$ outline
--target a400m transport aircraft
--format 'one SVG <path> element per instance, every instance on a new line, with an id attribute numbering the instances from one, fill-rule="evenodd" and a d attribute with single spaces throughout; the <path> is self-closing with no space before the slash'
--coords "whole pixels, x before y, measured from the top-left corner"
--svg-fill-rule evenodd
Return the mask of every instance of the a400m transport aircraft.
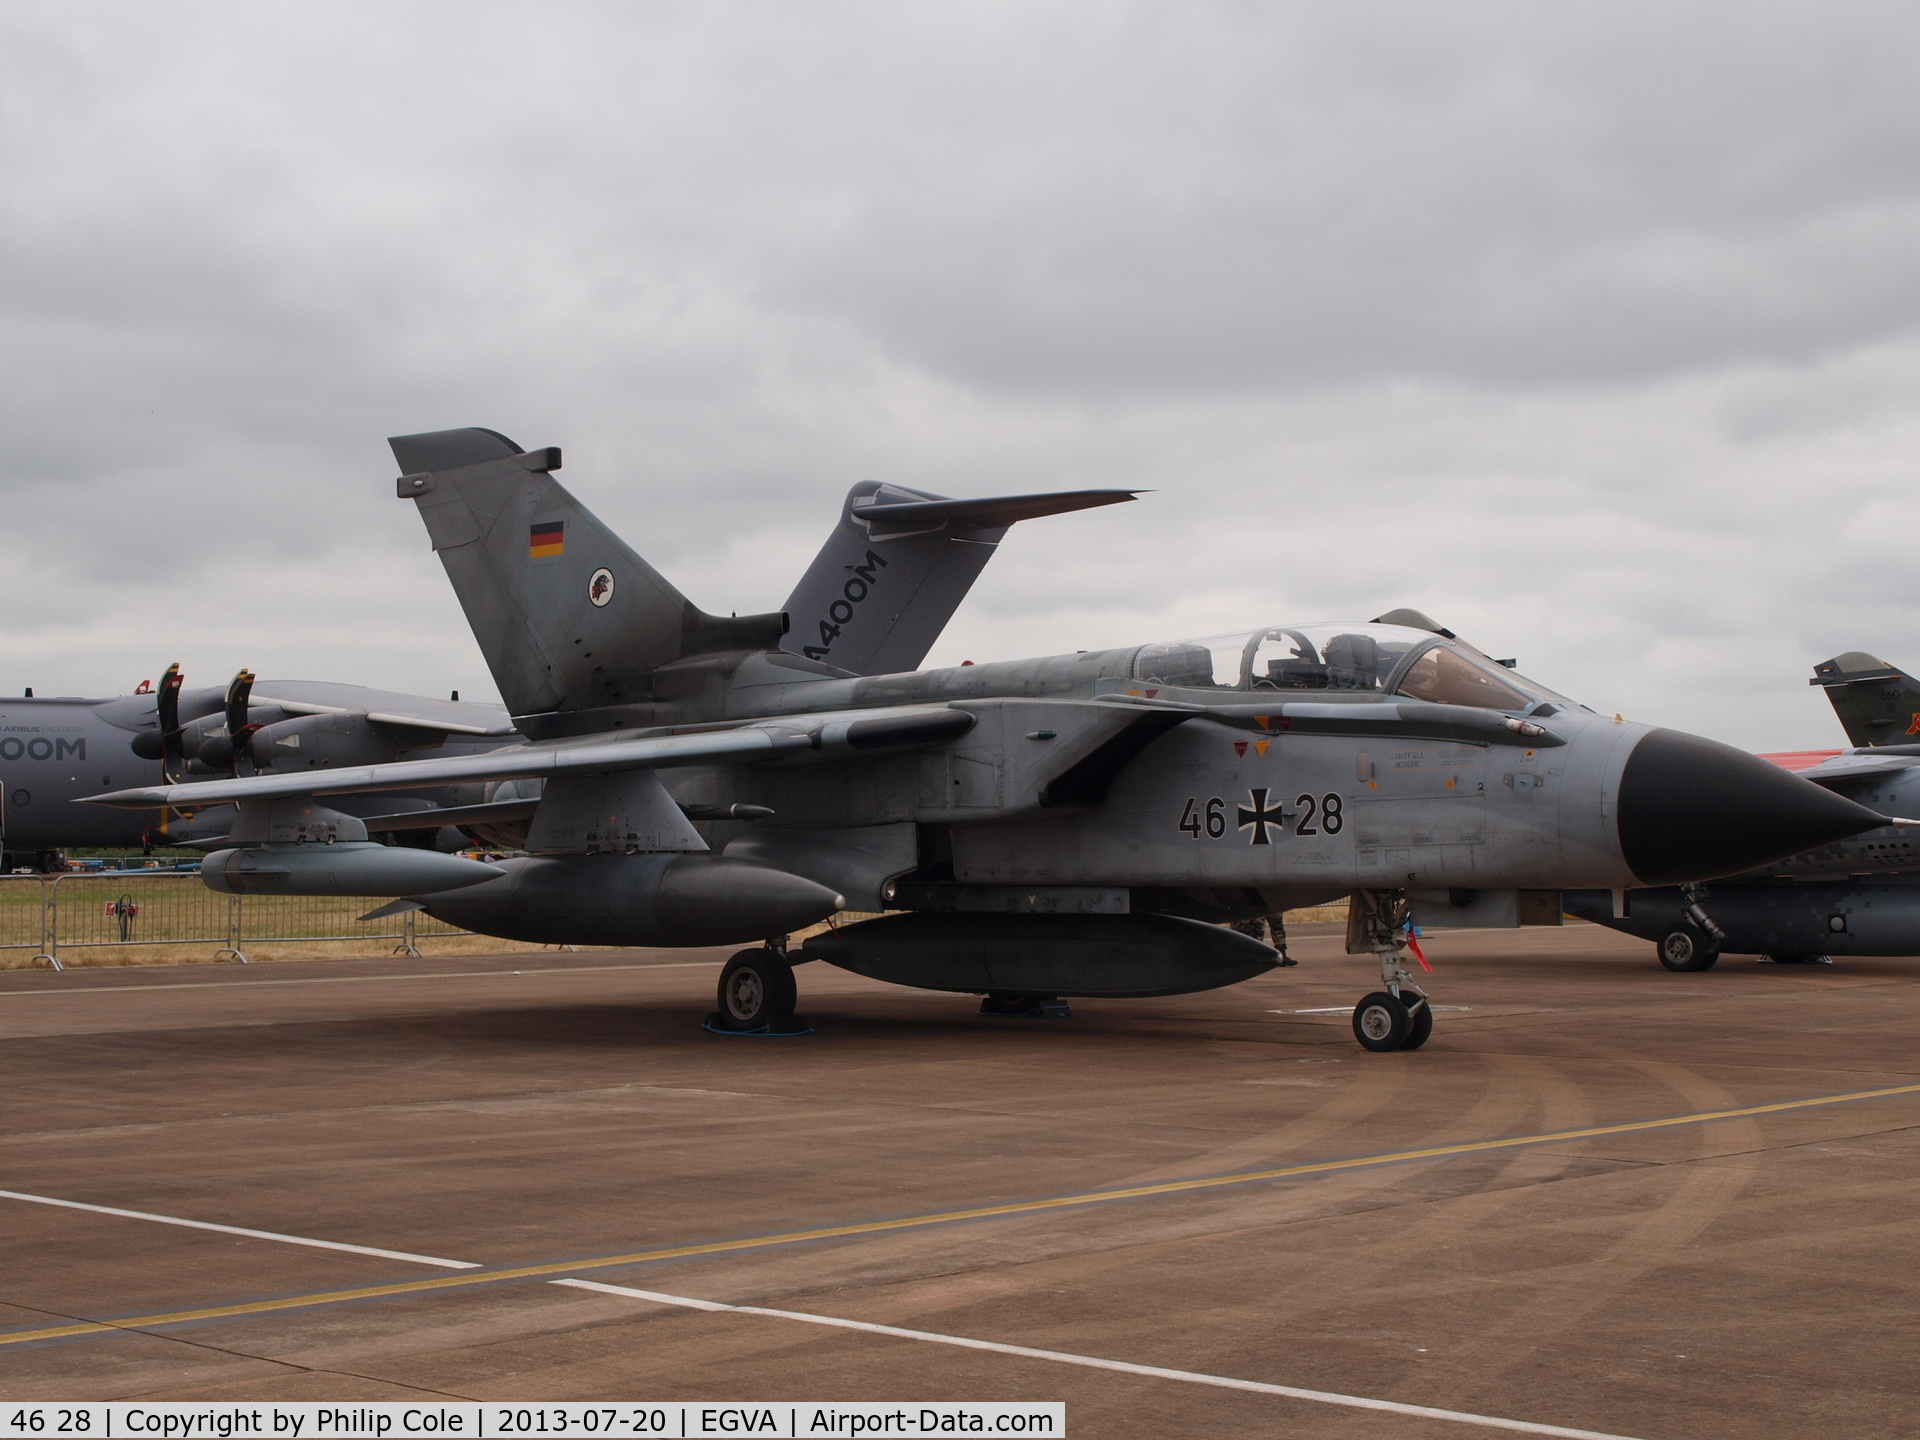
<path id="1" fill-rule="evenodd" d="M 234 815 L 224 806 L 165 812 L 157 819 L 63 804 L 103 785 L 165 781 L 185 776 L 294 771 L 373 763 L 429 753 L 440 757 L 489 751 L 515 739 L 511 721 L 501 706 L 422 697 L 348 684 L 294 680 L 257 683 L 243 668 L 226 687 L 186 688 L 178 664 L 168 667 L 159 684 L 122 696 L 0 699 L 0 830 L 7 868 L 56 869 L 65 847 L 195 846 L 208 848 L 228 834 Z M 376 833 L 393 832 L 428 842 L 459 815 L 437 809 L 438 789 L 431 796 L 347 802 Z"/>
<path id="2" fill-rule="evenodd" d="M 554 480 L 558 449 L 525 452 L 495 431 L 468 429 L 393 438 L 399 496 L 416 504 L 524 743 L 481 755 L 132 789 L 91 797 L 124 808 L 237 802 L 231 846 L 208 856 L 201 875 L 214 890 L 391 896 L 481 933 L 545 943 L 681 946 L 764 940 L 724 966 L 718 1024 L 743 1030 L 792 1025 L 795 965 L 817 959 L 889 982 L 987 996 L 987 1008 L 1017 1011 L 1060 996 L 1159 996 L 1229 985 L 1272 968 L 1276 951 L 1220 924 L 1353 895 L 1348 950 L 1378 957 L 1382 986 L 1355 1006 L 1355 1035 L 1371 1050 L 1419 1046 L 1431 1032 L 1432 1006 L 1403 962 L 1409 923 L 1496 926 L 1559 920 L 1561 889 L 1664 885 L 1732 874 L 1890 823 L 1876 812 L 1720 743 L 1593 713 L 1436 630 L 1388 623 L 1270 625 L 1226 636 L 907 673 L 865 674 L 836 665 L 843 636 L 899 615 L 890 545 L 941 531 L 957 502 L 878 494 L 846 510 L 854 540 L 829 577 L 818 564 L 787 613 L 728 618 L 703 614 Z M 527 855 L 491 864 L 440 855 L 442 882 L 430 892 L 387 873 L 394 853 L 321 797 L 421 785 L 544 781 L 528 810 Z M 846 909 L 902 912 L 843 926 L 789 951 L 785 936 Z"/>

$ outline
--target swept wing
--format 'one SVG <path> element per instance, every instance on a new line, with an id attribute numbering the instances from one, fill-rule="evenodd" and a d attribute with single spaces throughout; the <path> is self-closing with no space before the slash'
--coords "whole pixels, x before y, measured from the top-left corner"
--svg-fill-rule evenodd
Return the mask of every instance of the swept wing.
<path id="1" fill-rule="evenodd" d="M 565 740 L 505 748 L 484 754 L 140 788 L 84 797 L 92 803 L 128 808 L 180 807 L 306 796 L 371 792 L 484 781 L 603 774 L 647 768 L 704 764 L 749 764 L 805 755 L 828 759 L 947 743 L 966 733 L 976 723 L 973 714 L 945 706 L 919 706 L 805 715 L 679 734 L 569 737 Z"/>

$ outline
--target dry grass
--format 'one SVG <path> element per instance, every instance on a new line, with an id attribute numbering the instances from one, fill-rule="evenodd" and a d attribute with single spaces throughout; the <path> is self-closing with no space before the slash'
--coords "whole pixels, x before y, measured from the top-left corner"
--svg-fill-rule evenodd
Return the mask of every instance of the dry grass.
<path id="1" fill-rule="evenodd" d="M 47 938 L 49 899 L 57 903 L 54 952 L 63 966 L 80 968 L 217 963 L 234 917 L 231 898 L 207 890 L 196 874 L 132 873 L 121 875 L 67 875 L 58 882 L 17 880 L 0 881 L 0 969 L 27 968 Z M 401 945 L 406 921 L 398 915 L 365 922 L 358 917 L 387 902 L 376 897 L 246 897 L 239 907 L 239 947 L 251 960 L 274 961 L 390 956 Z M 534 952 L 552 948 L 461 933 L 422 914 L 415 915 L 415 944 L 423 954 L 480 954 Z M 123 917 L 115 909 L 124 899 L 138 908 Z"/>
<path id="2" fill-rule="evenodd" d="M 1332 904 L 1285 911 L 1285 921 L 1290 924 L 1301 924 L 1334 922 L 1345 923 L 1348 917 L 1349 905 L 1346 899 Z"/>
<path id="3" fill-rule="evenodd" d="M 68 969 L 236 963 L 216 956 L 217 944 L 187 943 L 172 945 L 113 944 L 59 949 L 59 962 Z M 249 961 L 257 963 L 387 957 L 396 954 L 397 941 L 354 939 L 336 941 L 280 942 L 242 942 Z M 517 942 L 480 935 L 422 935 L 415 942 L 424 956 L 554 953 L 566 947 Z M 0 970 L 36 968 L 28 948 L 0 952 Z"/>

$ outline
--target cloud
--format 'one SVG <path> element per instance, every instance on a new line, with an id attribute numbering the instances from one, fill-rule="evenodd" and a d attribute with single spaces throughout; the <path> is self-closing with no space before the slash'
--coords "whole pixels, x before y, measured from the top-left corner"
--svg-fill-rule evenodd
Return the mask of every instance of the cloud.
<path id="1" fill-rule="evenodd" d="M 1903 7 L 826 5 L 796 7 L 421 4 L 404 7 L 16 6 L 0 19 L 0 501 L 7 519 L 0 685 L 100 694 L 180 660 L 209 681 L 236 669 L 485 694 L 482 663 L 412 516 L 391 498 L 386 434 L 473 423 L 567 450 L 566 482 L 709 610 L 776 607 L 858 478 L 965 494 L 1090 484 L 1152 487 L 1141 503 L 1016 528 L 933 659 L 981 659 L 1418 605 L 1581 699 L 1753 745 L 1820 745 L 1839 734 L 1803 680 L 1811 662 L 1853 647 L 1920 664 L 1920 583 L 1909 580 L 1920 307 L 1912 14 Z"/>

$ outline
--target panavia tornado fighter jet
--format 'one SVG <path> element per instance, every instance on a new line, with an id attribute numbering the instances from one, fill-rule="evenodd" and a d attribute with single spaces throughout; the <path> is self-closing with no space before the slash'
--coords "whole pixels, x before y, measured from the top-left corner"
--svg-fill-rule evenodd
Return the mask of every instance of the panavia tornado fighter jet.
<path id="1" fill-rule="evenodd" d="M 1834 956 L 1920 955 L 1920 838 L 1912 829 L 1920 818 L 1920 720 L 1920 682 L 1876 656 L 1851 651 L 1815 666 L 1811 684 L 1823 687 L 1854 749 L 1762 756 L 1887 817 L 1882 826 L 1711 885 L 1633 889 L 1619 893 L 1571 892 L 1565 897 L 1569 912 L 1653 941 L 1662 964 L 1675 971 L 1711 969 L 1722 953 L 1761 954 L 1781 964 L 1817 963 Z"/>
<path id="2" fill-rule="evenodd" d="M 679 947 L 763 940 L 724 967 L 716 1025 L 742 1030 L 793 1024 L 796 965 L 818 960 L 897 984 L 985 996 L 988 1010 L 1034 1009 L 1061 996 L 1159 996 L 1225 986 L 1269 970 L 1277 952 L 1223 924 L 1353 895 L 1349 951 L 1376 957 L 1382 984 L 1355 1007 L 1355 1034 L 1371 1050 L 1418 1046 L 1431 1031 L 1431 1006 L 1403 959 L 1412 925 L 1557 923 L 1562 889 L 1663 885 L 1733 874 L 1885 825 L 1877 813 L 1732 747 L 1591 712 L 1425 623 L 1271 624 L 1224 636 L 923 671 L 860 674 L 869 663 L 912 665 L 925 651 L 912 595 L 929 592 L 955 549 L 1018 518 L 1017 507 L 877 490 L 848 504 L 840 549 L 812 570 L 786 613 L 719 617 L 697 608 L 551 478 L 561 456 L 475 429 L 397 437 L 398 494 L 416 505 L 525 743 L 483 755 L 119 790 L 93 799 L 123 808 L 237 802 L 231 846 L 207 857 L 202 876 L 214 890 L 389 896 L 481 933 L 538 942 Z M 437 885 L 389 873 L 391 858 L 330 797 L 431 784 L 492 785 L 497 818 L 520 807 L 527 855 L 490 865 L 444 855 Z M 891 912 L 788 946 L 785 936 L 843 911 Z M 952 583 L 971 582 L 961 550 Z"/>

